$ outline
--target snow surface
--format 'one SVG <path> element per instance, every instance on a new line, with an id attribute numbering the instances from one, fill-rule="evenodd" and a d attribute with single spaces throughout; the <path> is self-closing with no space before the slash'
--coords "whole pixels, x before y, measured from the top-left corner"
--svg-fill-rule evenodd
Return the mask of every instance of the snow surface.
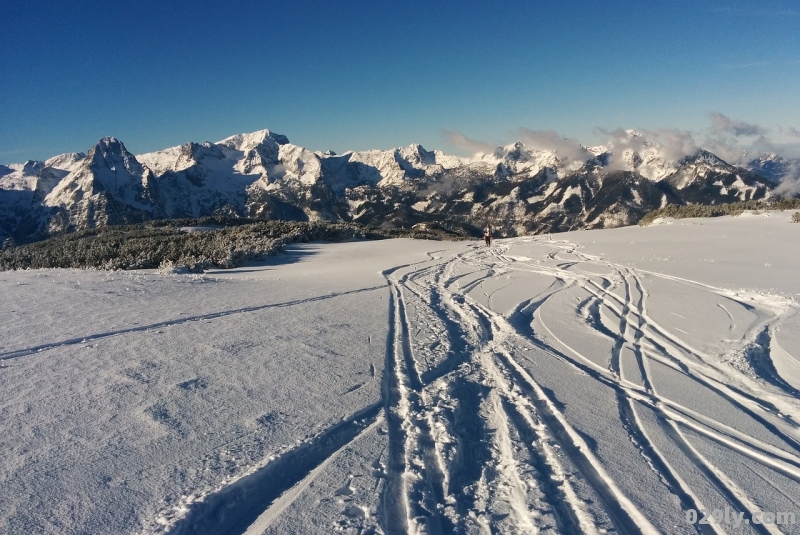
<path id="1" fill-rule="evenodd" d="M 278 258 L 241 268 L 198 275 L 65 270 L 0 272 L 0 467 L 0 532 L 9 534 L 302 533 L 799 533 L 800 526 L 693 526 L 684 521 L 687 509 L 753 511 L 800 511 L 800 314 L 800 254 L 795 245 L 800 229 L 786 214 L 679 220 L 671 224 L 499 240 L 489 249 L 475 242 L 442 243 L 407 240 L 298 245 Z"/>

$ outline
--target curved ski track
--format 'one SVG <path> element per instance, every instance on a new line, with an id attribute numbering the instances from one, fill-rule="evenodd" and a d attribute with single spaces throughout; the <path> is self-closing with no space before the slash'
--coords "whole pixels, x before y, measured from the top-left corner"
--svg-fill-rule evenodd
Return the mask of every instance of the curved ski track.
<path id="1" fill-rule="evenodd" d="M 363 430 L 385 421 L 389 445 L 377 523 L 363 533 L 408 534 L 505 533 L 594 533 L 653 534 L 661 532 L 598 456 L 590 438 L 577 429 L 554 392 L 537 381 L 536 362 L 550 358 L 610 390 L 616 396 L 618 432 L 637 449 L 643 464 L 674 498 L 675 516 L 707 507 L 700 489 L 694 488 L 664 449 L 663 436 L 698 471 L 734 511 L 742 511 L 748 520 L 762 505 L 700 450 L 690 438 L 696 435 L 800 484 L 800 409 L 795 394 L 766 377 L 743 377 L 653 320 L 647 311 L 648 292 L 642 272 L 581 253 L 573 243 L 530 240 L 550 249 L 539 262 L 505 255 L 516 240 L 505 240 L 491 248 L 475 246 L 448 258 L 429 255 L 428 260 L 385 270 L 389 293 L 389 324 L 382 400 L 269 464 L 224 492 L 244 494 L 237 502 L 247 521 L 230 521 L 235 512 L 221 509 L 223 501 L 211 499 L 177 525 L 176 533 L 204 524 L 203 533 L 260 533 L 348 443 L 358 439 Z M 656 363 L 717 395 L 772 435 L 769 442 L 719 421 L 659 392 L 652 368 Z M 605 367 L 553 331 L 548 303 L 562 292 L 581 290 L 586 296 L 575 303 L 574 317 L 590 332 L 610 340 L 612 348 Z M 517 272 L 553 277 L 554 283 L 538 295 L 520 295 L 521 302 L 503 315 L 469 296 L 493 279 Z M 751 327 L 744 343 L 780 321 L 783 312 L 749 301 L 745 306 L 758 308 L 764 321 Z M 733 299 L 730 292 L 671 276 L 671 280 Z M 627 377 L 621 362 L 623 350 L 632 354 L 639 377 Z M 683 526 L 698 533 L 725 533 L 724 525 Z M 750 525 L 758 533 L 780 533 L 777 526 Z M 644 423 L 643 410 L 658 420 L 658 431 Z M 758 395 L 765 383 L 776 393 L 767 400 Z M 580 269 L 587 265 L 603 267 L 609 274 Z M 267 478 L 270 473 L 283 476 L 279 484 Z M 484 295 L 488 301 L 508 284 Z M 720 303 L 733 324 L 734 316 Z"/>

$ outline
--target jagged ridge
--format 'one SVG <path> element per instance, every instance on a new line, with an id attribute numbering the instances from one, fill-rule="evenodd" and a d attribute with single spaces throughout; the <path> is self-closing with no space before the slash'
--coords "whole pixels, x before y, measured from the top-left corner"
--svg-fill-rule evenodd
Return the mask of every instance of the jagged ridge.
<path id="1" fill-rule="evenodd" d="M 191 143 L 136 157 L 119 140 L 107 136 L 85 154 L 70 153 L 39 162 L 0 166 L 0 239 L 10 236 L 23 241 L 74 230 L 157 219 L 194 218 L 214 215 L 307 221 L 350 221 L 392 228 L 433 225 L 470 232 L 489 222 L 507 235 L 635 224 L 645 213 L 666 205 L 690 203 L 713 204 L 769 198 L 782 177 L 799 168 L 797 162 L 766 154 L 737 167 L 704 150 L 674 161 L 667 157 L 659 147 L 632 130 L 626 134 L 638 147 L 615 151 L 603 146 L 545 150 L 519 142 L 467 158 L 427 150 L 416 144 L 397 149 L 348 152 L 340 155 L 311 151 L 291 143 L 287 137 L 264 129 L 255 133 L 234 135 L 218 142 Z"/>

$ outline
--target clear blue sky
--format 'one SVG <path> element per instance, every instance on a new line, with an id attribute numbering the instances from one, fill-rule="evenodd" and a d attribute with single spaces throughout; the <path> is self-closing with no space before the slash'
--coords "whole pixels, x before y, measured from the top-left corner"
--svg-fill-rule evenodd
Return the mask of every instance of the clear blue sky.
<path id="1" fill-rule="evenodd" d="M 0 4 L 0 163 L 42 159 L 61 152 L 86 150 L 107 134 L 121 139 L 134 154 L 192 141 L 217 140 L 232 134 L 267 128 L 287 135 L 292 142 L 316 150 L 387 148 L 419 142 L 428 147 L 460 152 L 443 134 L 453 130 L 475 139 L 499 143 L 513 140 L 515 129 L 552 130 L 588 144 L 597 141 L 596 128 L 676 128 L 698 131 L 708 126 L 710 111 L 766 127 L 774 138 L 789 142 L 800 127 L 800 4 L 796 1 L 507 1 L 240 1 L 172 0 L 121 2 L 42 0 L 3 0 Z"/>

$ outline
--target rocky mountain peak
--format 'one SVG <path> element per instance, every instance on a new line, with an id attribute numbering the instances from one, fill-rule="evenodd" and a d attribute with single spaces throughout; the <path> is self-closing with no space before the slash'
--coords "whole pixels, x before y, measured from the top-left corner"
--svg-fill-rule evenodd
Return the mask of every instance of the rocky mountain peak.
<path id="1" fill-rule="evenodd" d="M 399 149 L 395 152 L 399 156 L 398 161 L 403 168 L 404 164 L 399 160 L 403 160 L 414 167 L 421 166 L 436 165 L 436 154 L 427 150 L 419 144 L 412 144 L 407 147 Z"/>
<path id="2" fill-rule="evenodd" d="M 217 143 L 189 143 L 134 157 L 116 137 L 105 137 L 87 152 L 56 156 L 45 162 L 31 162 L 0 167 L 0 190 L 28 192 L 5 195 L 21 199 L 31 208 L 16 203 L 5 211 L 14 215 L 0 221 L 0 233 L 17 234 L 29 210 L 34 221 L 46 221 L 51 231 L 156 218 L 201 217 L 219 213 L 268 218 L 342 220 L 378 225 L 411 225 L 422 222 L 468 228 L 472 221 L 493 221 L 509 234 L 629 224 L 648 211 L 668 203 L 719 203 L 768 197 L 776 182 L 763 176 L 785 176 L 792 163 L 774 154 L 761 155 L 746 165 L 733 166 L 704 149 L 676 161 L 661 146 L 635 131 L 619 132 L 612 145 L 587 148 L 554 135 L 535 136 L 469 158 L 427 150 L 418 144 L 386 150 L 349 151 L 341 155 L 311 151 L 289 143 L 288 137 L 265 130 L 232 136 Z"/>
<path id="3" fill-rule="evenodd" d="M 92 169 L 97 171 L 106 170 L 116 173 L 124 171 L 130 174 L 142 175 L 143 171 L 142 165 L 137 160 L 135 156 L 128 151 L 122 142 L 113 137 L 109 136 L 103 138 L 93 147 L 89 151 L 85 160 Z"/>
<path id="4" fill-rule="evenodd" d="M 282 146 L 290 143 L 286 136 L 272 132 L 267 129 L 249 133 L 237 134 L 229 137 L 217 142 L 217 145 L 222 145 L 234 150 L 246 152 L 264 145 Z"/>
<path id="5" fill-rule="evenodd" d="M 704 149 L 698 149 L 695 154 L 686 157 L 680 161 L 680 165 L 701 164 L 716 167 L 731 167 L 729 164 L 714 154 Z"/>
<path id="6" fill-rule="evenodd" d="M 40 161 L 28 160 L 22 165 L 20 170 L 26 175 L 34 175 L 39 173 L 45 167 L 45 163 Z"/>

